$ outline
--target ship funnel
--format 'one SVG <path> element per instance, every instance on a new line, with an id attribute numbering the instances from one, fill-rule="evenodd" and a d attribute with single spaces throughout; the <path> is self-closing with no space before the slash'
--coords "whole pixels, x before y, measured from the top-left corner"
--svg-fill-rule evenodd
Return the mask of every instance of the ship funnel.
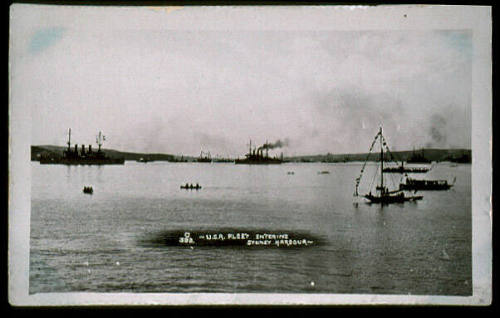
<path id="1" fill-rule="evenodd" d="M 81 146 L 81 154 L 84 155 L 85 153 L 85 146 L 83 143 Z"/>
<path id="2" fill-rule="evenodd" d="M 88 146 L 88 152 L 91 153 L 92 151 L 92 147 L 90 143 Z"/>

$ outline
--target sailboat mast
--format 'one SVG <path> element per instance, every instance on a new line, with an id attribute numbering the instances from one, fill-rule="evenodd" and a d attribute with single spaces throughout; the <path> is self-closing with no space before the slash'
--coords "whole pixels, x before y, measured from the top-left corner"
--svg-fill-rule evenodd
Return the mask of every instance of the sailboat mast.
<path id="1" fill-rule="evenodd" d="M 383 194 L 384 190 L 384 186 L 383 169 L 383 162 L 384 158 L 383 151 L 382 131 L 382 127 L 380 127 L 380 132 L 379 130 L 380 137 L 379 135 L 380 140 L 380 144 L 381 148 L 380 153 L 381 171 L 381 191 Z"/>

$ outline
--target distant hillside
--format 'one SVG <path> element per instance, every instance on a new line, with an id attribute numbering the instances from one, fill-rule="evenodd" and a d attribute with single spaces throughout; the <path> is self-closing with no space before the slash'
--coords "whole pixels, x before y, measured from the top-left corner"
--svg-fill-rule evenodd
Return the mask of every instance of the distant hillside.
<path id="1" fill-rule="evenodd" d="M 392 153 L 395 161 L 405 161 L 415 154 L 422 154 L 423 152 L 424 157 L 432 161 L 452 161 L 466 163 L 471 163 L 471 149 L 424 149 L 416 151 L 397 151 Z M 367 160 L 368 153 L 352 154 L 329 154 L 312 155 L 285 157 L 285 161 L 292 162 L 336 162 L 363 161 Z M 138 160 L 142 158 L 151 161 L 177 161 L 181 160 L 194 161 L 197 158 L 187 156 L 183 157 L 170 154 L 159 154 L 123 152 L 110 149 L 102 149 L 108 157 L 117 158 L 123 158 L 126 160 Z M 48 156 L 61 157 L 66 147 L 46 145 L 40 146 L 31 146 L 31 161 L 38 161 L 40 156 Z M 379 153 L 374 152 L 370 154 L 368 161 L 378 161 L 380 157 Z"/>
<path id="2" fill-rule="evenodd" d="M 327 154 L 303 156 L 285 157 L 285 161 L 296 162 L 337 162 L 360 161 L 378 161 L 380 158 L 380 154 L 376 152 L 372 152 L 368 157 L 368 153 L 350 154 Z M 423 156 L 432 161 L 452 161 L 470 163 L 471 161 L 471 149 L 423 149 Z M 405 161 L 412 157 L 415 154 L 422 154 L 422 150 L 416 151 L 398 151 L 392 152 L 395 161 Z"/>

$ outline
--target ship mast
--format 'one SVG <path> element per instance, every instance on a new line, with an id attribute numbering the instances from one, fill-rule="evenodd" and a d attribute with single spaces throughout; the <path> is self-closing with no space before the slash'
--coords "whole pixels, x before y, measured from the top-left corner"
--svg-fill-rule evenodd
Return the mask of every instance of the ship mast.
<path id="1" fill-rule="evenodd" d="M 247 155 L 245 156 L 248 158 L 250 158 L 252 154 L 252 143 L 250 138 L 249 143 L 250 144 L 246 144 L 249 146 L 249 151 Z"/>
<path id="2" fill-rule="evenodd" d="M 99 134 L 96 138 L 96 142 L 98 145 L 98 152 L 101 152 L 102 140 L 104 139 L 102 135 L 101 131 L 99 131 Z"/>
<path id="3" fill-rule="evenodd" d="M 382 127 L 380 127 L 380 132 L 379 130 L 380 138 L 380 142 L 381 150 L 380 154 L 381 170 L 381 187 L 380 185 L 381 191 L 381 195 L 385 194 L 384 193 L 384 186 L 383 169 L 383 162 L 384 158 L 383 151 L 382 131 Z"/>
<path id="4" fill-rule="evenodd" d="M 67 144 L 68 144 L 68 151 L 72 150 L 70 148 L 71 134 L 71 128 L 69 128 L 69 136 Z"/>

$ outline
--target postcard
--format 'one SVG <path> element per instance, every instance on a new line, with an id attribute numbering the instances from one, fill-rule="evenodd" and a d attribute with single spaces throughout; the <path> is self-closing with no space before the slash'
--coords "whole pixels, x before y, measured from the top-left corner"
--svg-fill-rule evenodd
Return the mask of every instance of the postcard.
<path id="1" fill-rule="evenodd" d="M 490 305 L 492 294 L 492 103 L 491 8 L 486 6 L 192 6 L 180 7 L 47 5 L 15 4 L 10 7 L 9 116 L 9 301 L 12 306 L 131 305 L 339 305 L 343 304 Z"/>

